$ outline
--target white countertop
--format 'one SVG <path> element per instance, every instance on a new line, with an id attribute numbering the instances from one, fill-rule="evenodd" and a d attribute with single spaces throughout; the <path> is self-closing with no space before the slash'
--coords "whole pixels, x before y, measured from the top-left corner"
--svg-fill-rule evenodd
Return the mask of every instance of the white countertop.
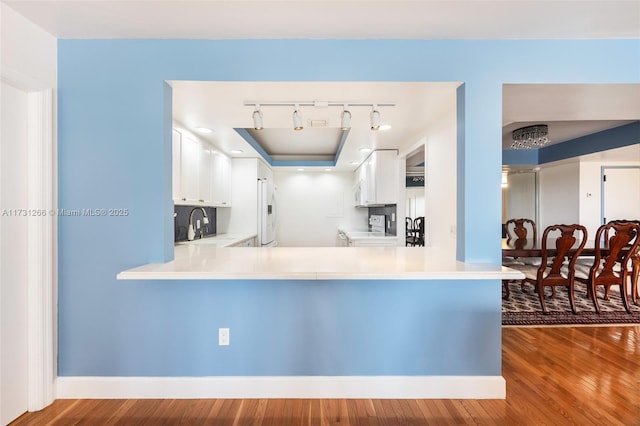
<path id="1" fill-rule="evenodd" d="M 525 276 L 520 272 L 497 265 L 485 264 L 470 264 L 458 262 L 434 248 L 398 247 L 220 247 L 213 244 L 191 243 L 175 246 L 175 260 L 161 264 L 148 264 L 121 272 L 116 277 L 121 280 L 194 279 L 258 279 L 262 280 L 275 279 L 331 280 L 340 279 L 395 279 L 521 279 Z"/>
<path id="2" fill-rule="evenodd" d="M 178 247 L 186 245 L 211 245 L 219 247 L 228 247 L 233 245 L 239 242 L 252 238 L 257 237 L 257 234 L 219 234 L 205 237 L 201 239 L 196 239 L 192 241 L 184 241 L 178 242 L 174 245 Z"/>

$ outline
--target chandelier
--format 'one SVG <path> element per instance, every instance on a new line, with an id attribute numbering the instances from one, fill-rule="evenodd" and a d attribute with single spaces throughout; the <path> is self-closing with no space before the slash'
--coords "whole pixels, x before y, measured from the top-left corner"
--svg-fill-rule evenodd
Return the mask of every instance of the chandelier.
<path id="1" fill-rule="evenodd" d="M 517 129 L 512 132 L 512 140 L 511 149 L 529 149 L 542 147 L 549 143 L 548 132 L 548 126 L 540 124 L 525 127 Z"/>

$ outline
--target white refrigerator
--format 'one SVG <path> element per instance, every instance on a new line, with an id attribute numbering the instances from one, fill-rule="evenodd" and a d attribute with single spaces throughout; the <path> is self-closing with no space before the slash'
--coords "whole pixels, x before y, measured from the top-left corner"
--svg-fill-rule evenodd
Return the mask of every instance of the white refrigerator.
<path id="1" fill-rule="evenodd" d="M 276 236 L 276 190 L 275 186 L 271 180 L 263 179 L 258 181 L 258 233 L 259 245 L 263 247 L 273 247 L 277 245 Z"/>

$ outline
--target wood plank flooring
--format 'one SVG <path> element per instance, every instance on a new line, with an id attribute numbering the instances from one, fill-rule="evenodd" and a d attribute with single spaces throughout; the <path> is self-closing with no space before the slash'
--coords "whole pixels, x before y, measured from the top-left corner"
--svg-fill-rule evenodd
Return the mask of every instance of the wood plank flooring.
<path id="1" fill-rule="evenodd" d="M 286 426 L 290 425 L 319 426 L 369 426 L 482 424 L 489 425 L 640 425 L 640 327 L 611 327 L 503 328 L 503 375 L 507 382 L 507 400 L 326 400 L 312 399 L 226 400 L 59 400 L 40 412 L 28 413 L 13 422 L 11 426 L 34 425 L 175 425 Z"/>

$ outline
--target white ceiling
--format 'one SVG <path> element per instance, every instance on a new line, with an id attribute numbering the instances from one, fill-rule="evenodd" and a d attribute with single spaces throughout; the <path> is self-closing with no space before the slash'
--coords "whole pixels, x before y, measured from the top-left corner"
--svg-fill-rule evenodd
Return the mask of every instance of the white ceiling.
<path id="1" fill-rule="evenodd" d="M 113 0 L 109 1 L 3 0 L 8 5 L 58 38 L 188 38 L 211 39 L 307 38 L 406 39 L 491 39 L 632 38 L 640 34 L 640 3 L 635 0 L 549 0 L 545 1 L 527 0 L 410 0 L 353 0 L 349 1 L 331 0 L 254 0 L 156 1 L 152 0 L 132 1 Z"/>
<path id="2" fill-rule="evenodd" d="M 636 0 L 495 0 L 350 0 L 286 0 L 122 1 L 0 0 L 57 38 L 161 38 L 218 39 L 300 38 L 311 39 L 527 39 L 640 38 L 640 1 Z M 380 100 L 396 102 L 397 107 L 380 109 L 384 120 L 393 121 L 393 129 L 385 133 L 360 130 L 368 119 L 368 109 L 352 109 L 354 123 L 338 166 L 347 167 L 350 161 L 363 159 L 359 147 L 386 148 L 412 143 L 438 114 L 438 103 L 451 101 L 451 92 L 457 84 L 424 83 L 420 87 L 393 83 L 198 83 L 174 82 L 175 118 L 187 127 L 208 126 L 217 130 L 210 138 L 221 150 L 244 149 L 244 156 L 257 154 L 233 131 L 233 127 L 251 128 L 251 107 L 242 106 L 244 101 L 265 99 L 288 100 Z M 555 143 L 640 119 L 640 85 L 506 85 L 504 89 L 503 143 L 507 144 L 512 129 L 528 124 L 547 123 Z M 285 108 L 265 110 L 265 126 L 286 130 L 291 124 L 291 111 Z M 305 118 L 327 119 L 332 127 L 336 127 L 340 109 L 302 108 Z M 313 139 L 308 131 L 306 140 Z"/>
<path id="3" fill-rule="evenodd" d="M 520 85 L 510 84 L 503 87 L 503 148 L 508 149 L 511 143 L 511 132 L 518 128 L 535 124 L 548 124 L 549 130 L 550 144 L 559 143 L 640 120 L 640 84 L 554 84 Z"/>

